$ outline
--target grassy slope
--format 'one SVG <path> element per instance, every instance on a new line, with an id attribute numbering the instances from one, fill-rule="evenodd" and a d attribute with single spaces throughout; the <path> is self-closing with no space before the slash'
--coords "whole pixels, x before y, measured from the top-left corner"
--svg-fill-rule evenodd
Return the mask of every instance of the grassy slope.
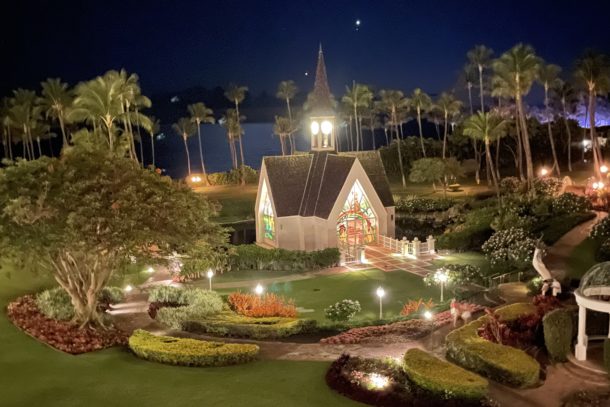
<path id="1" fill-rule="evenodd" d="M 143 361 L 120 349 L 112 349 L 79 356 L 71 356 L 51 349 L 22 333 L 8 321 L 4 310 L 9 301 L 17 296 L 35 291 L 45 284 L 27 274 L 11 272 L 11 279 L 6 279 L 4 269 L 0 274 L 0 306 L 3 310 L 0 314 L 0 341 L 2 348 L 0 355 L 0 405 L 4 407 L 31 406 L 44 405 L 49 407 L 94 406 L 210 406 L 216 405 L 233 406 L 241 405 L 254 406 L 284 405 L 289 406 L 346 406 L 355 404 L 328 389 L 323 379 L 328 363 L 312 362 L 263 361 L 241 366 L 218 368 L 192 368 L 168 366 Z"/>
<path id="2" fill-rule="evenodd" d="M 363 309 L 358 318 L 371 319 L 378 317 L 379 305 L 378 299 L 374 293 L 379 286 L 385 287 L 386 295 L 383 302 L 384 318 L 398 315 L 403 305 L 408 299 L 429 298 L 439 301 L 439 291 L 435 288 L 426 287 L 423 283 L 421 278 L 410 273 L 398 271 L 394 272 L 383 272 L 376 269 L 363 271 L 354 271 L 342 274 L 318 277 L 310 279 L 276 284 L 267 287 L 268 290 L 294 299 L 297 306 L 314 311 L 302 314 L 303 317 L 313 318 L 324 322 L 324 309 L 340 300 L 347 299 L 359 300 Z M 250 290 L 255 284 L 255 279 L 245 285 L 243 290 Z M 229 293 L 238 289 L 218 290 L 223 293 Z M 266 272 L 259 272 L 262 277 L 266 276 Z"/>
<path id="3" fill-rule="evenodd" d="M 257 185 L 248 185 L 244 186 L 216 186 L 199 188 L 197 192 L 204 194 L 209 200 L 218 202 L 223 206 L 216 221 L 220 223 L 230 223 L 254 219 L 254 208 L 257 190 Z"/>
<path id="4" fill-rule="evenodd" d="M 586 238 L 583 242 L 576 246 L 570 255 L 567 262 L 567 276 L 574 279 L 579 279 L 594 265 L 599 262 L 594 258 L 599 244 L 592 239 Z"/>

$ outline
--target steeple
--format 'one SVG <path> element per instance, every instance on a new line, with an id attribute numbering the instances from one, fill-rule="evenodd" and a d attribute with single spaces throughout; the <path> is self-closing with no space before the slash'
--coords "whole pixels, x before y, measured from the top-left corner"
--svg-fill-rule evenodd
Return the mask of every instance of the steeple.
<path id="1" fill-rule="evenodd" d="M 327 77 L 323 51 L 321 43 L 320 42 L 314 87 L 311 96 L 310 105 L 312 113 L 317 114 L 333 114 L 333 103 Z"/>

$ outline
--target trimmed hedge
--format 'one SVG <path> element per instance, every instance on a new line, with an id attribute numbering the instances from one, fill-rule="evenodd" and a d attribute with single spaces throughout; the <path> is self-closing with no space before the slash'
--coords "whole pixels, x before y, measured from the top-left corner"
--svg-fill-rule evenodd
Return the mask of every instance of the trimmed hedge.
<path id="1" fill-rule="evenodd" d="M 282 338 L 301 333 L 311 332 L 316 328 L 316 320 L 277 317 L 257 318 L 246 317 L 230 312 L 223 312 L 223 313 L 202 319 L 194 319 L 186 321 L 182 324 L 182 329 L 189 332 L 211 334 L 222 336 L 232 337 L 253 338 L 253 339 Z"/>
<path id="2" fill-rule="evenodd" d="M 156 314 L 155 319 L 165 326 L 175 329 L 181 329 L 184 322 L 188 320 L 202 318 L 221 312 L 223 309 L 224 304 L 220 296 L 217 292 L 197 288 L 183 289 L 171 287 L 165 287 L 161 290 L 160 287 L 153 289 L 149 296 L 149 300 L 154 299 L 153 303 L 158 302 L 165 303 L 184 304 L 184 306 L 174 307 L 164 307 L 158 310 Z"/>
<path id="3" fill-rule="evenodd" d="M 460 367 L 437 358 L 419 349 L 414 348 L 407 351 L 404 356 L 403 361 L 403 368 L 411 381 L 423 389 L 442 399 L 462 398 L 467 399 L 478 400 L 482 399 L 486 396 L 488 389 L 488 384 L 487 380 Z"/>
<path id="4" fill-rule="evenodd" d="M 553 361 L 560 362 L 565 362 L 567 359 L 567 355 L 571 352 L 571 348 L 573 333 L 572 317 L 569 311 L 559 308 L 548 313 L 542 318 L 545 346 L 550 357 Z"/>
<path id="5" fill-rule="evenodd" d="M 446 338 L 447 358 L 453 362 L 469 370 L 473 371 L 498 382 L 518 387 L 526 387 L 535 385 L 539 381 L 540 367 L 538 362 L 523 351 L 515 348 L 494 343 L 482 338 L 478 334 L 478 329 L 484 325 L 487 317 L 484 316 L 449 333 Z M 503 320 L 514 320 L 521 316 L 535 312 L 535 308 L 532 304 L 522 303 L 515 303 L 496 310 Z"/>
<path id="6" fill-rule="evenodd" d="M 437 238 L 437 248 L 442 249 L 448 249 L 461 251 L 472 250 L 479 250 L 483 243 L 489 239 L 493 233 L 491 226 L 492 221 L 496 215 L 497 211 L 496 207 L 481 207 L 483 208 L 474 209 L 465 214 L 462 222 L 453 225 Z"/>
<path id="7" fill-rule="evenodd" d="M 241 245 L 235 246 L 235 253 L 229 260 L 231 269 L 242 270 L 291 270 L 298 271 L 319 269 L 332 267 L 338 264 L 340 259 L 340 253 L 338 249 L 334 248 L 308 252 L 304 251 L 296 251 L 281 249 L 268 249 L 252 244 L 250 245 Z"/>
<path id="8" fill-rule="evenodd" d="M 249 362 L 256 359 L 259 349 L 258 345 L 246 344 L 230 344 L 167 336 L 157 336 L 143 330 L 136 330 L 131 336 L 128 343 L 130 348 L 137 356 L 150 361 L 167 364 L 189 366 L 222 366 L 239 364 Z"/>

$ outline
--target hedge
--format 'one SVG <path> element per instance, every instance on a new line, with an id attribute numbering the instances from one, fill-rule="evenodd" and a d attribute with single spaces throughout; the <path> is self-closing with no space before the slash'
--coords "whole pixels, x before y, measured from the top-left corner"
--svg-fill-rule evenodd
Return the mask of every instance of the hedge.
<path id="1" fill-rule="evenodd" d="M 228 344 L 220 342 L 203 341 L 192 339 L 167 336 L 157 336 L 143 330 L 137 329 L 129 339 L 129 347 L 137 356 L 150 361 L 167 364 L 189 366 L 222 366 L 238 364 L 249 362 L 255 359 L 259 351 L 259 346 L 250 344 Z"/>
<path id="2" fill-rule="evenodd" d="M 538 362 L 523 351 L 515 348 L 494 343 L 482 338 L 478 334 L 478 329 L 483 326 L 487 317 L 484 316 L 449 333 L 446 338 L 447 358 L 453 362 L 469 370 L 473 371 L 498 382 L 517 387 L 526 387 L 535 385 L 539 381 L 540 367 Z M 518 303 L 499 308 L 497 312 L 503 320 L 513 320 L 523 315 L 535 312 L 535 307 L 531 304 Z"/>
<path id="3" fill-rule="evenodd" d="M 249 338 L 257 339 L 276 338 L 282 338 L 301 333 L 311 332 L 316 327 L 316 321 L 307 319 L 288 318 L 278 317 L 256 318 L 241 316 L 231 312 L 225 312 L 206 318 L 195 319 L 186 321 L 182 324 L 182 329 L 189 332 L 211 334 L 223 336 Z"/>
<path id="4" fill-rule="evenodd" d="M 437 238 L 437 248 L 462 251 L 471 250 L 479 250 L 484 242 L 488 240 L 493 233 L 491 226 L 492 221 L 496 215 L 497 209 L 494 207 L 482 207 L 482 208 L 471 210 L 464 217 L 463 222 L 453 225 Z"/>
<path id="5" fill-rule="evenodd" d="M 573 328 L 572 317 L 569 311 L 559 308 L 546 314 L 543 319 L 543 329 L 545 346 L 550 357 L 553 361 L 560 362 L 566 362 L 567 356 L 571 351 L 571 347 L 573 334 Z"/>
<path id="6" fill-rule="evenodd" d="M 173 329 L 181 329 L 184 322 L 191 319 L 201 318 L 221 312 L 224 304 L 220 295 L 216 292 L 197 288 L 183 289 L 171 287 L 155 287 L 149 295 L 149 301 L 153 302 L 184 304 L 183 306 L 175 307 L 164 307 L 158 310 L 155 317 L 156 320 L 163 325 Z"/>
<path id="7" fill-rule="evenodd" d="M 268 249 L 253 244 L 249 245 L 239 245 L 235 247 L 235 254 L 230 257 L 230 268 L 240 270 L 292 270 L 297 271 L 321 269 L 335 266 L 339 263 L 340 255 L 339 250 L 335 248 L 330 248 L 322 250 L 309 252 L 303 251 L 294 251 L 282 249 Z"/>
<path id="8" fill-rule="evenodd" d="M 45 290 L 36 295 L 35 300 L 38 308 L 48 318 L 65 321 L 72 319 L 75 313 L 74 307 L 69 294 L 61 287 Z M 124 294 L 122 289 L 117 287 L 104 287 L 98 294 L 98 306 L 106 306 L 110 304 L 116 304 L 124 300 Z"/>
<path id="9" fill-rule="evenodd" d="M 444 399 L 462 398 L 476 400 L 480 400 L 486 396 L 488 389 L 488 384 L 487 380 L 458 366 L 435 357 L 422 350 L 414 348 L 407 351 L 404 356 L 403 361 L 403 368 L 411 381 L 421 388 L 437 397 Z"/>

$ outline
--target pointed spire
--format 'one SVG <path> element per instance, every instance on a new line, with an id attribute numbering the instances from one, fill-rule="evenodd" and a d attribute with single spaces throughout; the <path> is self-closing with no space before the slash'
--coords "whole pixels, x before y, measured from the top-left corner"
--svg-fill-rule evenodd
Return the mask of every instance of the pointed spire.
<path id="1" fill-rule="evenodd" d="M 314 87 L 311 97 L 311 101 L 310 106 L 313 112 L 327 114 L 333 112 L 333 106 L 332 97 L 329 86 L 326 71 L 323 52 L 321 43 L 320 42 Z"/>

